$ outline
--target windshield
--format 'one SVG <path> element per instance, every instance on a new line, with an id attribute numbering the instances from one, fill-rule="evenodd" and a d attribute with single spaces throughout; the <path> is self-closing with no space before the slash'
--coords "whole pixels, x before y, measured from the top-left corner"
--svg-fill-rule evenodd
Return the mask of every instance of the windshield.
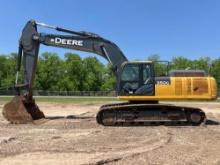
<path id="1" fill-rule="evenodd" d="M 124 67 L 121 80 L 124 81 L 139 81 L 139 66 L 136 64 L 129 64 Z"/>

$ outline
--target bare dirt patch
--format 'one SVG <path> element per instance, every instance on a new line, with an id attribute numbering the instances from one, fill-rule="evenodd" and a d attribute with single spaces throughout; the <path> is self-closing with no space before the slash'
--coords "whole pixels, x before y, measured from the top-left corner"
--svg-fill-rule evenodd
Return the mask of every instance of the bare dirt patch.
<path id="1" fill-rule="evenodd" d="M 120 127 L 104 127 L 97 124 L 95 120 L 95 116 L 98 110 L 100 105 L 76 105 L 66 104 L 68 105 L 43 103 L 38 104 L 40 108 L 49 119 L 36 121 L 35 124 L 17 125 L 8 124 L 0 113 L 0 164 L 8 165 L 19 164 L 93 164 L 125 164 L 123 165 L 132 164 L 198 164 L 220 164 L 220 103 L 204 103 L 184 103 L 184 105 L 195 106 L 203 108 L 208 117 L 207 125 L 198 127 L 188 126 L 170 126 Z"/>

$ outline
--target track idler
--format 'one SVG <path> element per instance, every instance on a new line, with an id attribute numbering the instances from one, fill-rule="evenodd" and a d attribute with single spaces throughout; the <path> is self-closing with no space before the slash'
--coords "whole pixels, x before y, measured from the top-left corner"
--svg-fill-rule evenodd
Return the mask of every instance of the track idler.
<path id="1" fill-rule="evenodd" d="M 40 112 L 40 110 L 37 105 L 36 105 L 34 100 L 30 101 L 31 102 L 26 102 L 24 96 L 15 96 L 10 102 L 4 105 L 3 110 L 3 116 L 10 122 L 14 124 L 22 124 L 31 123 L 35 120 L 45 118 L 45 116 L 41 110 Z"/>

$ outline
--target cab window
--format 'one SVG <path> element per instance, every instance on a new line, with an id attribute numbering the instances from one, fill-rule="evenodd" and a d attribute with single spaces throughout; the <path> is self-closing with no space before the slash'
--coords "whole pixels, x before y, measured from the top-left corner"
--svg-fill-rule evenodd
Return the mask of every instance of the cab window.
<path id="1" fill-rule="evenodd" d="M 145 82 L 149 80 L 150 77 L 151 79 L 152 75 L 151 70 L 151 66 L 149 64 L 145 64 L 144 66 L 143 64 L 143 82 L 145 85 Z"/>
<path id="2" fill-rule="evenodd" d="M 124 67 L 121 80 L 124 81 L 139 81 L 139 66 L 134 64 L 131 64 L 127 65 Z"/>

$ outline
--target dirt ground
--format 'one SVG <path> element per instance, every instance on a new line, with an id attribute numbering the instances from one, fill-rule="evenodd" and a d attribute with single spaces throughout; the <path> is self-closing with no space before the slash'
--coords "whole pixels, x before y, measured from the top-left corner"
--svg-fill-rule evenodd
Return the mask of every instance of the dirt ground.
<path id="1" fill-rule="evenodd" d="M 111 165 L 116 164 L 128 165 L 135 164 L 141 165 L 154 164 L 189 164 L 220 165 L 220 103 L 207 103 L 184 103 L 184 105 L 197 106 L 202 108 L 207 113 L 208 119 L 206 126 L 192 127 L 194 126 L 160 126 L 128 127 L 104 127 L 96 124 L 95 115 L 98 110 L 100 105 L 73 105 L 69 104 L 65 105 L 58 104 L 40 103 L 39 106 L 49 119 L 46 121 L 38 121 L 34 124 L 20 125 L 13 125 L 4 120 L 0 113 L 0 164 L 8 165 L 29 164 L 33 165 L 38 164 L 46 165 L 51 164 L 55 165 L 60 164 L 90 164 L 94 165 L 109 164 Z M 0 111 L 3 105 L 0 103 Z"/>

